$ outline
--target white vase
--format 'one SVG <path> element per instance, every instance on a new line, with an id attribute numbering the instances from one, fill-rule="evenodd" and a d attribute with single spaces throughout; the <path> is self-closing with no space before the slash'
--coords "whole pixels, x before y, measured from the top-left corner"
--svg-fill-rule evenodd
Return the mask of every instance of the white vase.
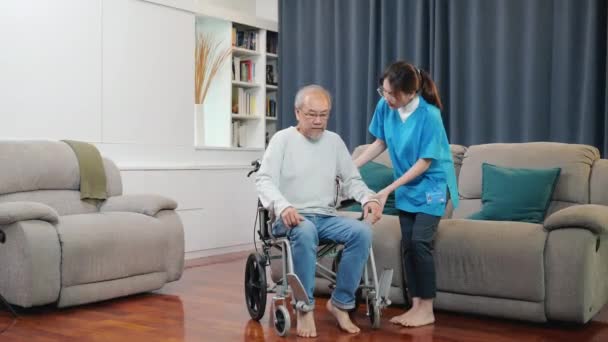
<path id="1" fill-rule="evenodd" d="M 201 147 L 206 145 L 205 140 L 205 123 L 204 108 L 203 104 L 195 104 L 194 107 L 195 137 L 195 146 Z"/>

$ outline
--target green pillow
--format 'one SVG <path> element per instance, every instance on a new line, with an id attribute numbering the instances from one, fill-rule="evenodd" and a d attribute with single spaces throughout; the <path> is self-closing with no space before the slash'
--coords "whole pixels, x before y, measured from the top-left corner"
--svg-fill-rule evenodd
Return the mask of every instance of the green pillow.
<path id="1" fill-rule="evenodd" d="M 382 164 L 371 161 L 361 167 L 359 170 L 363 180 L 369 188 L 375 192 L 378 192 L 383 189 L 394 181 L 393 169 Z M 397 215 L 398 211 L 395 206 L 395 200 L 394 193 L 391 193 L 388 197 L 387 201 L 383 210 L 383 214 Z M 360 203 L 356 203 L 341 209 L 348 211 L 362 211 Z"/>
<path id="2" fill-rule="evenodd" d="M 561 168 L 541 169 L 509 168 L 483 163 L 482 168 L 482 210 L 468 217 L 470 219 L 504 221 L 518 221 L 536 223 L 542 223 L 547 209 L 550 203 L 553 192 L 561 171 Z"/>

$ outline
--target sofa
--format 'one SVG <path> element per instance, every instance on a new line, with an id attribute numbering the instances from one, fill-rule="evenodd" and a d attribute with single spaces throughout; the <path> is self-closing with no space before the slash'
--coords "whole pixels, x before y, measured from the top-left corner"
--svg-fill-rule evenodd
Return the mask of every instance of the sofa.
<path id="1" fill-rule="evenodd" d="M 436 309 L 537 322 L 556 321 L 583 323 L 589 321 L 608 300 L 608 160 L 600 158 L 599 151 L 592 146 L 543 142 L 475 145 L 467 147 L 452 144 L 451 149 L 458 179 L 460 204 L 455 210 L 448 201 L 446 213 L 439 225 L 435 243 L 435 257 L 437 280 L 437 294 L 435 305 Z M 506 167 L 525 168 L 562 168 L 543 223 L 471 220 L 466 218 L 481 209 L 482 177 L 483 162 Z M 385 215 L 374 227 L 373 245 L 378 270 L 391 267 L 394 271 L 390 298 L 394 304 L 408 304 L 401 254 L 400 230 L 398 216 Z M 327 294 L 329 290 L 325 281 L 318 277 L 316 290 L 320 294 Z M 386 152 L 376 158 L 376 162 L 391 166 L 390 158 Z M 353 154 L 354 159 L 365 149 L 366 145 L 357 147 Z M 342 214 L 357 217 L 359 213 L 346 212 Z M 332 260 L 324 260 L 328 266 Z"/>
<path id="2" fill-rule="evenodd" d="M 6 235 L 6 241 L 0 245 L 0 292 L 10 303 L 24 308 L 49 304 L 65 307 L 104 300 L 159 289 L 166 283 L 181 278 L 184 262 L 184 239 L 182 223 L 175 211 L 177 204 L 172 200 L 156 195 L 123 195 L 120 173 L 113 161 L 103 158 L 103 166 L 107 180 L 107 200 L 81 200 L 79 164 L 74 152 L 66 143 L 49 141 L 1 141 L 0 146 L 0 230 Z"/>

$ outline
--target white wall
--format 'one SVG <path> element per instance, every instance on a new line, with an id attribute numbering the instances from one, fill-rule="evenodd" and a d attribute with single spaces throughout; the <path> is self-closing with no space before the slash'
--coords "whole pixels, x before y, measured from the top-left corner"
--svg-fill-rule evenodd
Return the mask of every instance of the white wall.
<path id="1" fill-rule="evenodd" d="M 256 0 L 256 11 L 257 17 L 266 19 L 278 22 L 278 0 Z"/>
<path id="2" fill-rule="evenodd" d="M 0 2 L 0 139 L 76 139 L 95 143 L 103 154 L 114 160 L 121 169 L 125 193 L 158 193 L 176 199 L 185 228 L 187 256 L 201 256 L 250 247 L 257 198 L 252 180 L 245 177 L 250 161 L 261 156 L 262 151 L 198 150 L 194 148 L 194 29 L 195 15 L 189 10 L 196 7 L 193 0 L 85 0 L 5 0 Z M 179 3 L 179 9 L 170 7 Z"/>

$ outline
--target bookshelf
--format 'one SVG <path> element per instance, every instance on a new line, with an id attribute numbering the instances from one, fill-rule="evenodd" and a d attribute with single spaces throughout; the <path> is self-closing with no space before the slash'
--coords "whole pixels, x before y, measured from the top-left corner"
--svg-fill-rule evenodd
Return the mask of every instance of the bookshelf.
<path id="1" fill-rule="evenodd" d="M 210 87 L 204 104 L 195 106 L 195 119 L 196 123 L 195 134 L 196 139 L 195 144 L 197 148 L 223 148 L 248 150 L 265 148 L 269 139 L 276 131 L 276 117 L 278 85 L 278 33 L 262 28 L 213 17 L 196 16 L 196 34 L 208 34 L 221 42 L 217 49 L 231 48 L 231 53 L 218 72 Z"/>

